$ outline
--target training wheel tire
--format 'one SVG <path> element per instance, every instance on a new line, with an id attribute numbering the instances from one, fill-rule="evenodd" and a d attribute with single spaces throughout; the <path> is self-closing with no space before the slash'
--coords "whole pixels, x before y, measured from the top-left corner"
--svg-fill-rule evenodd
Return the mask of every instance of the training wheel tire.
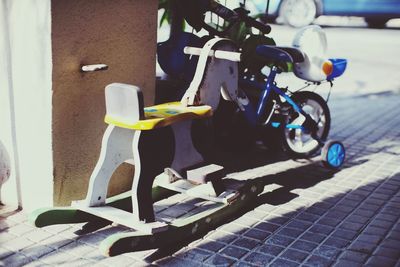
<path id="1" fill-rule="evenodd" d="M 336 169 L 340 168 L 343 164 L 344 163 L 346 154 L 344 145 L 341 142 L 337 141 L 331 140 L 327 142 L 326 142 L 321 151 L 321 154 L 322 162 L 324 166 L 332 169 Z"/>

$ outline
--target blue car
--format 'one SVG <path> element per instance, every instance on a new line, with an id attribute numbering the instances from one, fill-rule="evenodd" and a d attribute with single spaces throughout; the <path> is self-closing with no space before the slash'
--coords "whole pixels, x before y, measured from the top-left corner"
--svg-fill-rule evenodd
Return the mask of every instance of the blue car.
<path id="1" fill-rule="evenodd" d="M 324 15 L 353 16 L 364 17 L 370 27 L 380 28 L 385 26 L 386 22 L 390 19 L 395 18 L 400 18 L 400 0 L 270 0 L 268 15 L 268 20 L 274 20 L 279 17 L 282 18 L 285 23 L 294 27 L 302 27 L 311 24 L 317 16 Z M 265 12 L 268 0 L 252 0 L 258 11 Z"/>

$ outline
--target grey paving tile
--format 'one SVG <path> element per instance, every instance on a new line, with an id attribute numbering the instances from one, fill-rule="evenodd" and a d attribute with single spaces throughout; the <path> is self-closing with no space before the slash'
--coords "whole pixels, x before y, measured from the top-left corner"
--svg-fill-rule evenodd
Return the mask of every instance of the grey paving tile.
<path id="1" fill-rule="evenodd" d="M 256 252 L 252 252 L 251 254 L 244 258 L 244 261 L 251 264 L 258 266 L 266 266 L 274 260 L 274 258 L 275 257 L 264 254 Z"/>
<path id="2" fill-rule="evenodd" d="M 336 229 L 332 234 L 333 237 L 335 237 L 347 240 L 353 240 L 357 236 L 357 232 L 348 230 L 340 229 Z"/>
<path id="3" fill-rule="evenodd" d="M 188 260 L 200 262 L 204 262 L 210 257 L 215 254 L 212 252 L 194 248 L 191 249 L 188 249 L 177 253 L 176 252 L 175 257 Z"/>
<path id="4" fill-rule="evenodd" d="M 383 238 L 383 236 L 377 235 L 362 234 L 358 236 L 357 240 L 358 240 L 369 243 L 373 244 L 378 245 L 379 243 Z"/>
<path id="5" fill-rule="evenodd" d="M 24 237 L 34 242 L 40 242 L 54 235 L 44 230 L 38 228 L 36 229 L 25 234 L 24 233 Z"/>
<path id="6" fill-rule="evenodd" d="M 25 213 L 26 212 L 21 211 L 19 212 L 18 212 L 9 216 L 7 216 L 7 221 L 10 222 L 15 222 L 19 224 L 19 223 L 23 223 L 27 221 L 27 217 Z"/>
<path id="7" fill-rule="evenodd" d="M 19 252 L 30 258 L 37 259 L 41 257 L 54 251 L 56 249 L 39 244 L 34 244 L 34 245 L 27 247 Z"/>
<path id="8" fill-rule="evenodd" d="M 350 222 L 352 221 L 345 220 L 340 226 L 341 229 L 348 230 L 356 232 L 358 232 L 366 226 L 364 223 L 354 222 Z"/>
<path id="9" fill-rule="evenodd" d="M 16 252 L 9 249 L 5 248 L 1 246 L 0 247 L 0 259 L 2 259 L 11 255 L 15 253 Z"/>
<path id="10" fill-rule="evenodd" d="M 267 222 L 279 225 L 282 225 L 286 223 L 290 220 L 290 218 L 281 216 L 280 217 L 278 216 L 279 217 L 273 216 L 268 216 L 266 220 Z"/>
<path id="11" fill-rule="evenodd" d="M 387 238 L 389 239 L 385 239 L 381 244 L 381 246 L 390 248 L 399 249 L 400 247 L 400 242 L 399 240 L 391 239 Z"/>
<path id="12" fill-rule="evenodd" d="M 376 248 L 376 244 L 360 241 L 357 240 L 352 243 L 351 244 L 348 248 L 351 250 L 367 254 L 372 254 L 372 253 L 375 249 Z"/>
<path id="13" fill-rule="evenodd" d="M 388 232 L 388 229 L 380 227 L 372 226 L 367 226 L 363 231 L 364 234 L 378 235 L 383 236 Z"/>
<path id="14" fill-rule="evenodd" d="M 311 222 L 312 223 L 318 220 L 320 216 L 316 215 L 310 213 L 304 212 L 300 214 L 295 218 L 298 220 L 302 220 L 307 222 Z"/>
<path id="15" fill-rule="evenodd" d="M 226 245 L 226 244 L 219 242 L 211 240 L 204 240 L 194 245 L 197 247 L 206 250 L 214 252 L 216 252 L 218 251 Z"/>
<path id="16" fill-rule="evenodd" d="M 333 218 L 338 220 L 342 220 L 346 218 L 349 214 L 349 212 L 344 212 L 336 210 L 331 210 L 327 212 L 324 216 L 328 218 Z"/>
<path id="17" fill-rule="evenodd" d="M 239 259 L 241 258 L 248 253 L 248 250 L 243 249 L 236 246 L 228 246 L 221 250 L 219 254 L 224 255 L 222 256 L 227 256 L 232 258 Z"/>
<path id="18" fill-rule="evenodd" d="M 1 232 L 0 237 L 0 244 L 4 244 L 2 243 L 10 241 L 13 239 L 16 239 L 18 236 L 15 235 L 5 231 L 3 232 Z"/>
<path id="19" fill-rule="evenodd" d="M 305 230 L 309 228 L 312 224 L 313 223 L 299 220 L 291 220 L 287 225 L 287 227 L 304 231 Z"/>
<path id="20" fill-rule="evenodd" d="M 15 251 L 19 251 L 23 249 L 32 245 L 33 243 L 33 242 L 23 237 L 18 237 L 5 242 L 2 242 L 2 246 L 3 246 L 8 249 Z"/>
<path id="21" fill-rule="evenodd" d="M 256 229 L 268 232 L 273 232 L 279 228 L 281 226 L 279 225 L 267 222 L 262 222 L 255 225 L 255 227 Z"/>
<path id="22" fill-rule="evenodd" d="M 381 256 L 389 258 L 396 260 L 400 260 L 400 250 L 398 247 L 397 249 L 380 246 L 375 250 L 373 254 L 377 256 Z"/>
<path id="23" fill-rule="evenodd" d="M 385 257 L 381 256 L 373 256 L 369 258 L 365 264 L 365 266 L 393 266 L 395 265 L 397 261 L 390 258 Z"/>
<path id="24" fill-rule="evenodd" d="M 239 224 L 231 223 L 227 223 L 229 224 L 224 225 L 220 228 L 221 230 L 229 233 L 238 235 L 242 234 L 248 230 L 251 228 L 249 228 Z"/>
<path id="25" fill-rule="evenodd" d="M 261 241 L 266 239 L 267 237 L 271 235 L 271 233 L 255 229 L 251 229 L 246 232 L 246 233 L 242 234 L 246 237 L 255 239 Z"/>
<path id="26" fill-rule="evenodd" d="M 159 261 L 157 261 L 157 265 L 158 264 L 161 266 L 181 267 L 185 267 L 189 266 L 194 267 L 201 266 L 205 266 L 200 263 L 189 260 L 171 257 L 168 258 L 165 258 Z"/>
<path id="27" fill-rule="evenodd" d="M 133 266 L 133 265 L 136 261 L 135 259 L 128 257 L 127 257 L 123 255 L 119 255 L 119 256 L 103 258 L 95 263 L 98 264 L 101 266 L 111 266 L 109 267 L 115 266 L 122 267 L 129 266 Z M 83 259 L 76 258 L 76 260 L 75 264 L 77 264 L 77 265 L 83 261 Z"/>
<path id="28" fill-rule="evenodd" d="M 90 253 L 93 251 L 99 249 L 96 247 L 90 246 L 86 244 L 79 241 L 75 241 L 66 245 L 61 248 L 60 249 L 60 250 L 76 256 L 83 257 L 89 253 Z"/>
<path id="29" fill-rule="evenodd" d="M 208 259 L 207 260 L 205 263 L 210 265 L 213 266 L 230 266 L 236 261 L 234 260 L 224 256 L 217 254 L 214 255 Z"/>
<path id="30" fill-rule="evenodd" d="M 342 204 L 335 207 L 335 210 L 345 213 L 349 214 L 350 213 L 354 210 L 354 206 L 357 206 L 358 204 L 357 202 L 356 205 L 349 206 L 349 204 L 345 205 L 347 204 Z"/>
<path id="31" fill-rule="evenodd" d="M 342 220 L 334 218 L 330 218 L 324 217 L 319 220 L 318 221 L 319 224 L 335 227 L 341 223 L 342 221 Z"/>
<path id="32" fill-rule="evenodd" d="M 42 267 L 51 266 L 47 264 L 43 262 L 42 262 L 39 260 L 35 260 L 23 266 L 26 267 Z"/>
<path id="33" fill-rule="evenodd" d="M 327 258 L 332 260 L 336 258 L 342 251 L 339 249 L 334 247 L 323 245 L 320 246 L 312 252 L 315 255 Z"/>
<path id="34" fill-rule="evenodd" d="M 278 231 L 277 234 L 290 237 L 292 238 L 296 238 L 302 234 L 303 232 L 303 230 L 302 230 L 286 227 L 282 228 Z"/>
<path id="35" fill-rule="evenodd" d="M 355 262 L 347 260 L 337 260 L 339 261 L 335 261 L 335 264 L 334 262 L 333 267 L 360 267 L 364 266 L 360 263 Z"/>
<path id="36" fill-rule="evenodd" d="M 34 259 L 28 257 L 20 253 L 15 253 L 5 258 L 0 261 L 0 264 L 4 264 L 1 266 L 10 267 L 18 267 L 23 266 L 33 261 Z"/>
<path id="37" fill-rule="evenodd" d="M 300 239 L 303 240 L 315 243 L 319 243 L 323 241 L 327 236 L 322 234 L 309 232 L 307 232 L 301 236 Z"/>
<path id="38" fill-rule="evenodd" d="M 25 234 L 34 230 L 35 228 L 29 225 L 27 225 L 23 223 L 20 223 L 8 228 L 8 229 L 5 231 L 17 236 L 21 236 Z"/>
<path id="39" fill-rule="evenodd" d="M 265 244 L 256 249 L 258 250 L 257 251 L 261 252 L 265 254 L 268 254 L 272 256 L 276 256 L 280 254 L 285 248 L 281 246 L 278 246 L 269 244 Z"/>
<path id="40" fill-rule="evenodd" d="M 239 247 L 250 250 L 254 249 L 257 246 L 261 244 L 260 241 L 252 239 L 251 239 L 244 237 L 240 237 L 236 239 L 232 244 Z"/>
<path id="41" fill-rule="evenodd" d="M 280 255 L 280 259 L 281 258 L 295 262 L 300 263 L 301 263 L 307 258 L 309 254 L 308 253 L 297 250 L 291 249 L 287 249 Z"/>
<path id="42" fill-rule="evenodd" d="M 291 244 L 290 248 L 291 248 L 303 251 L 308 252 L 308 253 L 314 250 L 318 245 L 318 244 L 302 240 L 298 240 Z"/>
<path id="43" fill-rule="evenodd" d="M 314 233 L 318 233 L 321 234 L 326 235 L 330 234 L 334 229 L 334 228 L 329 226 L 318 224 L 314 225 L 307 231 Z"/>
<path id="44" fill-rule="evenodd" d="M 359 263 L 361 263 L 365 262 L 370 255 L 366 253 L 354 251 L 348 250 L 346 250 L 341 254 L 339 258 L 342 259 Z"/>
<path id="45" fill-rule="evenodd" d="M 269 244 L 281 246 L 285 246 L 283 247 L 290 245 L 295 239 L 289 237 L 278 235 L 274 235 L 267 239 L 266 243 Z"/>
<path id="46" fill-rule="evenodd" d="M 55 225 L 47 226 L 44 228 L 42 229 L 50 233 L 57 234 L 72 228 L 72 226 L 71 225 L 63 224 L 58 224 L 60 225 Z"/>
<path id="47" fill-rule="evenodd" d="M 350 222 L 365 224 L 370 220 L 370 217 L 363 216 L 359 215 L 353 215 L 355 214 L 351 215 L 346 219 L 346 220 Z"/>
<path id="48" fill-rule="evenodd" d="M 340 249 L 345 248 L 350 242 L 347 240 L 342 239 L 333 237 L 328 237 L 323 243 L 323 245 L 334 247 Z"/>
<path id="49" fill-rule="evenodd" d="M 220 242 L 226 243 L 230 243 L 239 237 L 237 236 L 239 235 L 231 234 L 221 231 L 215 231 L 211 233 L 205 238 L 210 239 Z"/>
<path id="50" fill-rule="evenodd" d="M 387 236 L 387 238 L 391 239 L 398 240 L 400 241 L 400 231 L 396 231 L 394 230 L 390 232 L 389 232 Z"/>
<path id="51" fill-rule="evenodd" d="M 253 267 L 255 266 L 251 264 L 246 262 L 240 261 L 236 262 L 235 262 L 233 266 L 238 267 Z"/>
<path id="52" fill-rule="evenodd" d="M 40 244 L 43 245 L 48 246 L 53 248 L 58 249 L 74 241 L 71 239 L 69 239 L 59 235 L 55 235 L 41 241 Z"/>
<path id="53" fill-rule="evenodd" d="M 326 267 L 330 266 L 332 263 L 332 261 L 331 260 L 324 257 L 319 256 L 315 255 L 313 255 L 306 261 L 305 266 L 311 266 Z"/>
<path id="54" fill-rule="evenodd" d="M 319 216 L 323 215 L 327 210 L 325 209 L 320 208 L 316 207 L 311 207 L 305 210 L 307 211 L 305 212 L 309 213 Z"/>
<path id="55" fill-rule="evenodd" d="M 376 219 L 385 220 L 392 223 L 396 222 L 398 219 L 398 215 L 386 214 L 382 212 L 383 213 L 378 214 L 376 218 Z"/>
<path id="56" fill-rule="evenodd" d="M 72 257 L 70 254 L 56 250 L 52 252 L 43 256 L 40 260 L 47 264 L 53 265 L 57 265 L 69 263 Z"/>
<path id="57" fill-rule="evenodd" d="M 100 244 L 105 238 L 103 235 L 95 233 L 91 234 L 85 235 L 84 236 L 80 236 L 77 240 L 79 240 L 79 242 L 84 243 L 91 246 L 98 247 Z"/>
<path id="58" fill-rule="evenodd" d="M 285 259 L 279 258 L 277 259 L 270 264 L 269 266 L 274 267 L 281 267 L 283 266 L 288 267 L 292 267 L 299 266 L 299 263 L 293 262 Z"/>

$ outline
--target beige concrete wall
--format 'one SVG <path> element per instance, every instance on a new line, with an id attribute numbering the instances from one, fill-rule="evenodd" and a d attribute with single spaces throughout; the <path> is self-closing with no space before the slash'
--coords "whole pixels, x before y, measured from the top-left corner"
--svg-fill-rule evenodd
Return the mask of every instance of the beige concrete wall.
<path id="1" fill-rule="evenodd" d="M 143 90 L 146 105 L 152 104 L 154 96 L 156 39 L 157 23 L 157 0 L 51 0 L 52 26 L 53 88 L 53 127 L 54 201 L 54 205 L 68 205 L 71 200 L 81 199 L 85 197 L 89 178 L 99 155 L 102 135 L 106 126 L 103 121 L 105 113 L 104 86 L 113 82 L 120 82 L 138 85 Z M 130 189 L 133 170 L 130 166 L 122 166 L 112 178 L 109 194 L 114 194 Z M 109 70 L 91 73 L 83 73 L 79 71 L 82 64 L 94 64 L 103 63 L 109 66 Z"/>

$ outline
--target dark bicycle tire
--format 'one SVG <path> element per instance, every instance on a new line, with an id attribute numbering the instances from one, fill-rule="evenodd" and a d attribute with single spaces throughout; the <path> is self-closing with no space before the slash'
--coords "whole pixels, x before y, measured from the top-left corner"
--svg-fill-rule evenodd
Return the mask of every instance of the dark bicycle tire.
<path id="1" fill-rule="evenodd" d="M 315 109 L 309 113 L 314 120 L 317 119 L 319 129 L 317 133 L 321 140 L 325 141 L 327 138 L 329 133 L 331 121 L 330 112 L 329 108 L 325 100 L 319 95 L 313 92 L 307 91 L 302 91 L 293 94 L 291 97 L 293 101 L 299 105 L 308 113 L 310 107 Z M 279 128 L 281 136 L 280 136 L 283 149 L 289 156 L 296 158 L 308 158 L 317 152 L 320 148 L 319 144 L 310 137 L 312 136 L 299 129 L 287 129 L 284 127 Z M 295 120 L 296 114 L 293 112 L 295 114 L 286 116 L 286 123 L 289 124 Z M 299 136 L 301 138 L 305 137 L 309 139 L 306 144 L 302 147 L 297 146 L 294 142 L 297 142 L 303 144 L 303 140 L 299 140 Z M 316 115 L 315 111 L 320 112 Z M 297 138 L 297 141 L 293 140 Z"/>

